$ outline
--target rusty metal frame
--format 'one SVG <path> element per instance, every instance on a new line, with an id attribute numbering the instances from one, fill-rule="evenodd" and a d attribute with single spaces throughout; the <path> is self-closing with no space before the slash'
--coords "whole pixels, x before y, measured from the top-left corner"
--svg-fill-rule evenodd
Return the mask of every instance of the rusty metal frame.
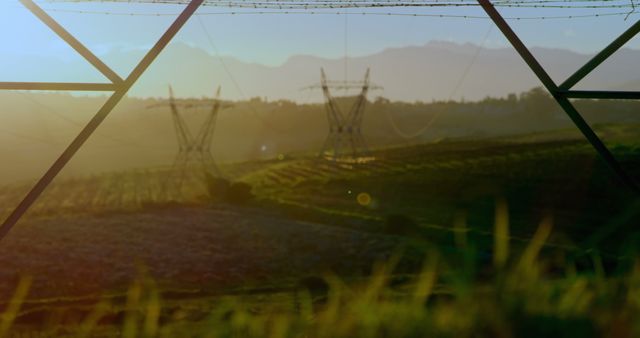
<path id="1" fill-rule="evenodd" d="M 113 93 L 100 109 L 27 194 L 0 227 L 0 241 L 4 238 L 59 173 L 110 113 L 139 78 L 202 4 L 204 0 L 191 0 L 183 11 L 127 77 L 123 79 L 52 18 L 32 0 L 19 0 L 23 5 L 106 77 L 111 82 L 105 83 L 23 82 L 0 82 L 0 90 L 40 90 L 63 91 L 112 91 Z M 612 154 L 568 99 L 575 98 L 614 99 L 640 99 L 640 91 L 590 91 L 570 90 L 573 86 L 586 76 L 628 41 L 640 32 L 640 20 L 559 86 L 552 79 L 489 0 L 476 0 L 494 22 L 562 108 L 612 170 L 621 180 L 636 193 L 640 193 L 640 188 L 633 178 L 626 173 Z"/>

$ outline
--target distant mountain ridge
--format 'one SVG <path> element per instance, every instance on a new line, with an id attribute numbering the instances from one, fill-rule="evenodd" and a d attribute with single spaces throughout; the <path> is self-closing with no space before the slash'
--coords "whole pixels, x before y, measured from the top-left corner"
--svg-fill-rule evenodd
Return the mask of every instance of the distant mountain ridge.
<path id="1" fill-rule="evenodd" d="M 524 91 L 541 84 L 512 48 L 484 48 L 478 53 L 478 46 L 469 43 L 461 44 L 433 40 L 425 45 L 386 49 L 378 53 L 348 59 L 348 80 L 360 80 L 367 67 L 371 68 L 372 81 L 384 87 L 383 91 L 371 93 L 372 97 L 380 95 L 392 100 L 423 101 L 454 99 L 476 100 L 488 96 L 501 96 Z M 132 90 L 129 95 L 143 97 L 163 97 L 167 95 L 167 87 L 170 82 L 178 96 L 211 96 L 217 85 L 222 85 L 224 98 L 234 100 L 259 96 L 271 99 L 287 99 L 301 101 L 310 96 L 315 102 L 321 99 L 320 93 L 304 93 L 301 88 L 319 82 L 319 67 L 324 67 L 329 79 L 344 80 L 344 59 L 330 59 L 305 55 L 294 55 L 278 67 L 245 62 L 229 56 L 217 57 L 199 48 L 176 42 L 169 46 Z M 621 49 L 577 87 L 587 89 L 640 90 L 640 71 L 637 66 L 640 50 Z M 28 79 L 67 80 L 103 81 L 101 75 L 89 73 L 90 69 L 83 61 L 67 62 L 29 58 L 29 63 L 35 63 L 37 67 L 23 67 L 13 62 L 13 67 L 2 68 L 2 78 L 22 80 Z M 563 80 L 590 58 L 590 56 L 563 49 L 531 48 L 534 54 L 558 83 Z M 109 52 L 104 58 L 119 74 L 127 74 L 143 55 L 143 50 L 122 50 Z M 6 57 L 0 55 L 0 63 Z"/>

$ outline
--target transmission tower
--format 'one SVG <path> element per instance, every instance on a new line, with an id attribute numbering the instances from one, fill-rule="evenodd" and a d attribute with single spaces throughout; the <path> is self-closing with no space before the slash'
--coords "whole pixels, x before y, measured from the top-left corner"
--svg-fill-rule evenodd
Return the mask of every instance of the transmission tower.
<path id="1" fill-rule="evenodd" d="M 319 85 L 308 87 L 311 88 L 321 88 L 325 99 L 325 105 L 329 127 L 329 133 L 319 155 L 323 158 L 327 153 L 331 154 L 330 158 L 336 161 L 343 157 L 350 156 L 354 159 L 362 156 L 368 154 L 368 147 L 362 133 L 362 125 L 368 91 L 375 89 L 381 89 L 381 87 L 370 84 L 370 70 L 367 69 L 363 81 L 347 82 L 348 81 L 336 82 L 327 80 L 324 70 L 321 67 L 321 81 Z M 330 89 L 343 90 L 348 90 L 354 88 L 360 89 L 360 93 L 356 96 L 354 101 L 346 116 L 343 113 L 336 100 L 332 95 Z"/>
<path id="2" fill-rule="evenodd" d="M 171 168 L 162 186 L 162 194 L 166 197 L 173 195 L 179 198 L 182 194 L 182 187 L 190 171 L 194 169 L 194 164 L 204 172 L 221 178 L 222 174 L 211 152 L 211 148 L 218 112 L 222 107 L 220 99 L 220 87 L 218 87 L 215 98 L 212 101 L 196 102 L 185 101 L 179 102 L 175 99 L 173 91 L 169 86 L 169 99 L 168 104 L 170 108 L 178 145 L 178 152 Z M 200 107 L 201 105 L 210 109 L 206 117 L 197 134 L 194 137 L 180 112 L 179 108 L 183 108 L 187 109 Z"/>

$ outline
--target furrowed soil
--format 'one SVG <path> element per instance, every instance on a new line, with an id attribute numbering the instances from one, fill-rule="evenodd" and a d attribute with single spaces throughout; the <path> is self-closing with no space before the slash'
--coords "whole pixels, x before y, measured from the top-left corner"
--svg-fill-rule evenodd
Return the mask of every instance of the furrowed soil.
<path id="1" fill-rule="evenodd" d="M 33 282 L 29 299 L 76 299 L 99 297 L 106 290 L 123 290 L 142 273 L 154 279 L 167 290 L 196 292 L 201 289 L 213 290 L 246 284 L 264 283 L 329 271 L 351 273 L 369 270 L 374 262 L 387 259 L 399 242 L 389 237 L 325 225 L 285 219 L 277 215 L 247 207 L 237 207 L 225 205 L 213 208 L 179 207 L 130 213 L 116 213 L 100 215 L 73 215 L 44 219 L 30 219 L 17 226 L 0 246 L 0 299 L 8 299 L 21 276 L 32 276 Z"/>

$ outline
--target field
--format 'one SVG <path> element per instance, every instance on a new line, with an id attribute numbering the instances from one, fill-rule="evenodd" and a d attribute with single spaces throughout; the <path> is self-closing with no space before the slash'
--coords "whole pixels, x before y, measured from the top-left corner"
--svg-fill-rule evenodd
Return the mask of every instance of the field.
<path id="1" fill-rule="evenodd" d="M 637 285 L 623 284 L 638 277 L 631 270 L 638 247 L 637 226 L 640 216 L 640 201 L 611 174 L 588 144 L 573 132 L 561 132 L 479 140 L 454 140 L 373 150 L 361 163 L 327 161 L 308 155 L 284 155 L 272 160 L 222 165 L 226 178 L 251 184 L 255 198 L 243 204 L 213 203 L 198 170 L 190 171 L 182 189 L 166 193 L 167 168 L 151 168 L 55 182 L 27 217 L 0 246 L 0 292 L 6 300 L 15 292 L 21 276 L 31 276 L 29 292 L 17 313 L 15 328 L 19 331 L 36 323 L 55 330 L 85 322 L 104 298 L 111 304 L 96 332 L 113 330 L 145 318 L 127 320 L 128 304 L 152 294 L 163 302 L 162 314 L 152 317 L 161 323 L 176 321 L 164 328 L 176 334 L 182 329 L 199 334 L 207 324 L 223 325 L 221 317 L 213 316 L 224 295 L 235 295 L 248 309 L 232 322 L 247 330 L 255 319 L 277 338 L 321 330 L 323 325 L 341 325 L 323 336 L 354 336 L 347 318 L 368 319 L 359 307 L 380 306 L 370 314 L 372 338 L 380 327 L 388 329 L 388 336 L 416 336 L 424 320 L 432 321 L 429 332 L 446 336 L 466 336 L 482 327 L 482 310 L 464 304 L 483 303 L 497 316 L 547 316 L 550 322 L 563 317 L 562 329 L 576 328 L 590 321 L 590 310 L 612 315 L 617 299 L 606 295 L 624 290 L 635 295 L 624 298 L 626 315 L 638 314 Z M 301 280 L 313 276 L 333 276 L 331 290 L 353 290 L 345 294 L 329 296 L 328 307 L 319 312 L 317 323 L 304 320 L 299 302 L 290 300 Z M 637 126 L 599 126 L 598 130 L 627 170 L 640 180 L 640 146 Z M 27 184 L 2 188 L 1 197 L 5 215 Z M 508 336 L 525 331 L 502 323 L 488 323 L 485 336 Z M 393 308 L 423 319 L 403 322 L 404 327 L 395 328 L 388 311 Z M 432 310 L 415 310 L 414 296 L 422 305 L 433 291 L 440 295 Z M 610 326 L 612 319 L 599 318 L 587 335 Z M 432 264 L 435 251 L 439 253 L 437 274 L 421 262 L 427 256 Z M 468 312 L 468 322 L 454 318 L 456 311 Z M 565 304 L 566 317 L 549 309 L 564 309 L 557 304 Z M 377 262 L 390 262 L 384 268 L 370 269 Z M 274 310 L 280 317 L 264 316 Z M 504 290 L 506 299 L 495 296 Z M 509 302 L 523 302 L 520 308 Z M 346 318 L 334 318 L 344 311 Z M 518 285 L 519 277 L 529 280 Z M 235 333 L 239 336 L 262 335 Z"/>

